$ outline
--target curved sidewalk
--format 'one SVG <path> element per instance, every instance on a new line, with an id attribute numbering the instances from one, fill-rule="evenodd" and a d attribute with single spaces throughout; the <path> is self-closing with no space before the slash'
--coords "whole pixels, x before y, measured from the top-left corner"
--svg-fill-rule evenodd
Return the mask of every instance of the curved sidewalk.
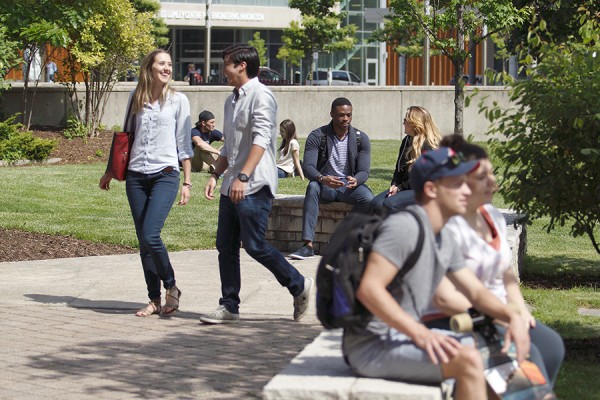
<path id="1" fill-rule="evenodd" d="M 220 285 L 216 250 L 171 252 L 179 289 L 183 291 L 180 311 L 173 318 L 161 318 L 155 315 L 147 318 L 135 318 L 132 311 L 144 305 L 147 299 L 141 265 L 137 254 L 4 263 L 0 263 L 3 312 L 0 317 L 0 333 L 3 345 L 0 350 L 0 399 L 260 399 L 262 387 L 322 331 L 315 316 L 314 295 L 308 315 L 299 323 L 292 320 L 293 304 L 292 297 L 267 270 L 242 252 L 241 323 L 234 325 L 204 325 L 197 322 L 201 313 L 212 311 L 218 304 Z M 304 275 L 314 277 L 318 262 L 316 258 L 293 263 Z"/>

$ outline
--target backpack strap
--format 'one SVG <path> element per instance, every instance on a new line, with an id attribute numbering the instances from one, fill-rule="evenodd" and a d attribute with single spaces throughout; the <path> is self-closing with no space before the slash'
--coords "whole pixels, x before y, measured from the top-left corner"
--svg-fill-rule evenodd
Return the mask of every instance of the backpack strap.
<path id="1" fill-rule="evenodd" d="M 408 209 L 402 209 L 396 212 L 406 212 L 411 214 L 417 220 L 419 233 L 418 234 L 417 243 L 413 251 L 405 261 L 402 267 L 396 275 L 392 281 L 387 287 L 388 291 L 392 291 L 396 289 L 402 285 L 402 281 L 409 271 L 410 272 L 415 265 L 421 254 L 423 246 L 424 240 L 424 230 L 422 222 L 420 218 L 416 212 L 412 210 Z M 414 303 L 414 294 L 409 290 L 412 298 Z"/>
<path id="2" fill-rule="evenodd" d="M 323 132 L 323 136 L 320 139 L 318 157 L 317 161 L 316 168 L 319 171 L 324 167 L 327 159 L 327 132 Z"/>
<path id="3" fill-rule="evenodd" d="M 410 213 L 417 220 L 419 232 L 416 246 L 414 250 L 411 254 L 406 260 L 402 268 L 398 273 L 398 277 L 402 278 L 414 267 L 417 261 L 421 254 L 423 246 L 424 240 L 424 230 L 423 225 L 421 219 L 415 211 L 410 209 L 405 209 L 401 211 Z"/>

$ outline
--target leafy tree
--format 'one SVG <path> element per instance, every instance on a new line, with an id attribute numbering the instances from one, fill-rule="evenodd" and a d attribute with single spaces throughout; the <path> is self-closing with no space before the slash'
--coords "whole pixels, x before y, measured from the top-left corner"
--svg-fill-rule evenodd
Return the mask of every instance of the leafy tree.
<path id="1" fill-rule="evenodd" d="M 508 31 L 523 22 L 528 13 L 528 8 L 519 9 L 513 5 L 511 0 L 498 0 L 494 1 L 480 0 L 453 0 L 431 1 L 430 7 L 426 10 L 421 0 L 390 0 L 389 4 L 390 12 L 387 27 L 397 31 L 388 33 L 393 37 L 407 38 L 407 33 L 412 31 L 416 23 L 429 40 L 431 49 L 440 53 L 449 58 L 454 67 L 455 87 L 455 116 L 454 133 L 463 135 L 464 83 L 462 77 L 465 63 L 476 46 L 493 34 Z"/>
<path id="2" fill-rule="evenodd" d="M 488 133 L 500 135 L 501 140 L 492 140 L 494 154 L 504 163 L 504 180 L 501 191 L 506 200 L 533 218 L 549 215 L 550 219 L 547 230 L 570 223 L 572 236 L 588 235 L 595 249 L 600 255 L 600 248 L 597 237 L 600 220 L 600 192 L 597 185 L 600 179 L 600 64 L 600 14 L 581 8 L 579 22 L 579 33 L 563 42 L 550 41 L 545 20 L 534 20 L 521 54 L 521 63 L 527 66 L 528 80 L 512 81 L 509 85 L 512 108 L 502 109 L 496 104 L 487 107 L 480 103 L 480 108 L 492 123 L 492 127 Z M 529 49 L 534 49 L 539 56 L 535 63 Z"/>
<path id="3" fill-rule="evenodd" d="M 29 74 L 33 58 L 37 53 L 41 58 L 41 69 L 45 66 L 52 54 L 46 52 L 46 45 L 50 45 L 55 48 L 65 45 L 65 32 L 58 20 L 53 0 L 4 0 L 0 5 L 0 24 L 3 28 L 7 39 L 21 50 L 26 59 L 23 75 L 24 84 L 22 121 L 27 130 L 30 126 L 33 102 L 29 103 L 30 98 L 29 93 Z M 12 46 L 14 53 L 9 56 L 13 60 L 20 56 L 18 51 Z M 35 97 L 38 79 L 34 82 L 33 97 Z"/>
<path id="4" fill-rule="evenodd" d="M 290 23 L 290 28 L 284 29 L 283 36 L 284 45 L 279 50 L 278 58 L 287 57 L 294 60 L 301 53 L 307 64 L 314 53 L 323 52 L 333 52 L 341 50 L 350 50 L 356 42 L 356 26 L 352 24 L 340 26 L 346 17 L 346 13 L 338 13 L 334 8 L 335 0 L 289 0 L 289 7 L 300 10 L 301 14 L 301 26 L 294 22 Z M 312 64 L 308 75 L 312 77 Z"/>
<path id="5" fill-rule="evenodd" d="M 4 80 L 4 76 L 12 69 L 19 65 L 18 56 L 18 42 L 8 39 L 7 32 L 6 26 L 0 25 L 0 90 L 4 89 L 8 86 Z"/>
<path id="6" fill-rule="evenodd" d="M 160 9 L 160 2 L 157 0 L 131 0 L 132 3 L 137 12 L 142 13 L 148 13 L 152 14 L 151 20 L 152 28 L 151 33 L 154 38 L 157 47 L 163 47 L 169 45 L 169 28 L 161 17 L 157 16 Z"/>
<path id="7" fill-rule="evenodd" d="M 570 36 L 577 36 L 580 26 L 577 16 L 579 7 L 583 5 L 592 13 L 596 13 L 600 11 L 600 2 L 587 0 L 572 0 L 568 1 L 560 0 L 513 0 L 513 4 L 519 8 L 526 7 L 530 7 L 539 20 L 544 20 L 546 23 L 546 30 L 538 33 L 543 39 L 547 40 L 551 39 L 556 42 L 562 42 L 567 41 Z M 513 53 L 520 48 L 527 45 L 527 37 L 530 26 L 529 22 L 516 27 L 509 32 L 506 38 L 506 48 Z M 529 48 L 531 54 L 536 48 Z"/>
<path id="8" fill-rule="evenodd" d="M 71 94 L 76 115 L 87 128 L 89 136 L 96 135 L 108 97 L 118 78 L 134 67 L 133 63 L 153 48 L 155 44 L 152 34 L 152 14 L 148 12 L 137 12 L 128 0 L 96 0 L 92 2 L 85 0 L 63 0 L 54 3 L 64 17 L 62 21 L 68 36 L 66 48 L 69 52 L 63 63 L 66 72 L 62 78 L 67 81 L 67 86 Z M 81 100 L 77 82 L 82 75 L 86 95 Z"/>
<path id="9" fill-rule="evenodd" d="M 68 52 L 63 61 L 63 71 L 57 78 L 67 84 L 77 117 L 87 128 L 90 135 L 96 134 L 108 96 L 118 77 L 133 68 L 133 62 L 140 58 L 154 46 L 152 25 L 153 11 L 137 12 L 129 0 L 9 0 L 4 0 L 0 5 L 0 22 L 6 29 L 8 38 L 17 42 L 20 49 L 29 49 L 30 53 L 51 48 L 64 48 Z M 32 111 L 28 107 L 28 71 L 25 71 L 23 105 L 23 119 L 28 129 Z M 82 76 L 86 95 L 81 100 L 77 82 L 81 81 Z M 44 66 L 50 54 L 46 53 L 41 65 Z M 140 4 L 152 5 L 152 1 L 140 2 Z"/>
<path id="10" fill-rule="evenodd" d="M 267 64 L 267 59 L 266 55 L 267 51 L 265 43 L 265 40 L 261 38 L 260 33 L 259 31 L 255 32 L 253 36 L 253 40 L 248 41 L 248 44 L 256 48 L 259 56 L 261 66 L 266 66 Z"/>
<path id="11" fill-rule="evenodd" d="M 300 66 L 305 55 L 304 51 L 296 49 L 293 44 L 292 38 L 284 35 L 282 37 L 283 44 L 280 48 L 276 57 L 286 62 L 290 65 L 290 77 L 293 77 L 293 66 Z M 299 25 L 297 21 L 291 21 L 289 30 L 299 30 Z"/>

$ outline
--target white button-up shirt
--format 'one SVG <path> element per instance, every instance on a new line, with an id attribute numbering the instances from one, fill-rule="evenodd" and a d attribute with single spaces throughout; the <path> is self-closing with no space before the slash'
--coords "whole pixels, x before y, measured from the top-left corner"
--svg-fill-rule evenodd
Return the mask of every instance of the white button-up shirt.
<path id="1" fill-rule="evenodd" d="M 179 168 L 179 161 L 193 157 L 193 152 L 191 144 L 191 122 L 189 101 L 183 93 L 173 92 L 167 96 L 166 100 L 162 107 L 158 101 L 152 104 L 145 104 L 142 110 L 137 112 L 135 116 L 136 126 L 133 146 L 132 146 L 128 170 L 146 174 L 156 173 L 168 167 Z"/>
<path id="2" fill-rule="evenodd" d="M 221 188 L 221 194 L 229 197 L 229 190 L 233 181 L 241 171 L 247 160 L 252 145 L 258 145 L 265 150 L 263 155 L 251 176 L 248 182 L 245 195 L 255 193 L 265 186 L 269 186 L 272 195 L 276 193 L 278 182 L 276 166 L 276 153 L 277 131 L 276 121 L 277 105 L 273 93 L 255 77 L 240 88 L 239 97 L 236 101 L 233 93 L 225 100 L 223 130 L 225 142 L 221 149 L 220 155 L 226 158 L 228 162 L 228 168 L 223 178 Z"/>

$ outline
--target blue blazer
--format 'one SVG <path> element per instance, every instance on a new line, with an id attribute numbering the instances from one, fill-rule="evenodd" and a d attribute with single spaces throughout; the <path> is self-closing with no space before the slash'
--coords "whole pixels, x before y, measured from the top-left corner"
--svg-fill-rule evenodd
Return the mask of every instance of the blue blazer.
<path id="1" fill-rule="evenodd" d="M 348 155 L 347 159 L 350 164 L 350 174 L 357 179 L 357 185 L 365 184 L 369 176 L 371 151 L 370 141 L 367 134 L 350 126 L 348 136 Z M 327 155 L 331 154 L 335 135 L 332 122 L 329 124 L 316 129 L 309 134 L 305 144 L 303 167 L 304 174 L 310 180 L 315 180 L 323 172 L 317 169 L 317 164 L 321 139 L 325 134 L 327 137 Z M 360 135 L 360 149 L 358 149 L 357 142 L 357 135 Z"/>

